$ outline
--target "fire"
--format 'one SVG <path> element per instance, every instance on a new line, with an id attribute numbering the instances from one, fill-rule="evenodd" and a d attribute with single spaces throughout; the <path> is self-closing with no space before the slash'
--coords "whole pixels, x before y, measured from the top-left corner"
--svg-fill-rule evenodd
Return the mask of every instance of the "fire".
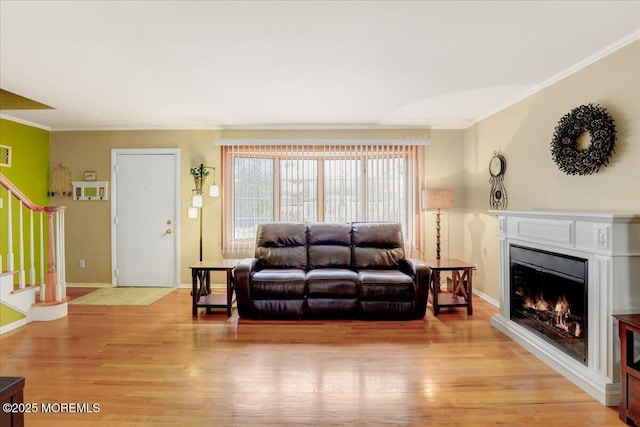
<path id="1" fill-rule="evenodd" d="M 534 301 L 531 297 L 526 297 L 524 304 L 525 307 L 539 311 L 546 311 L 550 309 L 550 305 L 542 296 L 542 295 L 537 296 Z"/>
<path id="2" fill-rule="evenodd" d="M 569 332 L 569 325 L 568 318 L 570 314 L 570 310 L 569 303 L 564 295 L 562 295 L 555 304 L 554 317 L 555 326 L 568 332 Z"/>
<path id="3" fill-rule="evenodd" d="M 523 304 L 524 308 L 535 310 L 542 319 L 548 319 L 549 324 L 553 324 L 553 326 L 577 337 L 582 336 L 582 328 L 579 322 L 570 320 L 571 311 L 568 299 L 563 295 L 558 298 L 555 304 L 548 301 L 541 294 L 534 298 L 526 297 Z M 546 316 L 544 313 L 548 313 Z"/>

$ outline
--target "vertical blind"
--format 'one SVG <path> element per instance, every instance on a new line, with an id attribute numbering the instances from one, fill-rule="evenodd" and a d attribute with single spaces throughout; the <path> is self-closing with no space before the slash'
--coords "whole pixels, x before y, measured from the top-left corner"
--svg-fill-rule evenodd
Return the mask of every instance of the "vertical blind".
<path id="1" fill-rule="evenodd" d="M 244 143 L 239 145 L 228 144 L 222 147 L 222 172 L 224 193 L 223 234 L 223 251 L 225 256 L 236 257 L 253 256 L 256 228 L 259 223 L 276 221 L 313 222 L 394 221 L 402 224 L 406 247 L 410 251 L 417 250 L 420 244 L 419 195 L 422 152 L 423 147 L 415 145 L 249 145 Z"/>

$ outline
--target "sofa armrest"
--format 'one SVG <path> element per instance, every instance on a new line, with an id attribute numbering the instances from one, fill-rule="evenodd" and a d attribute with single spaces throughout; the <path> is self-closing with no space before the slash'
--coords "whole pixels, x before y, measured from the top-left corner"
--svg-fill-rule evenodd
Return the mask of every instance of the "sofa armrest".
<path id="1" fill-rule="evenodd" d="M 251 317 L 252 308 L 250 291 L 251 275 L 256 271 L 258 263 L 258 258 L 244 258 L 234 267 L 235 286 L 237 310 L 240 317 Z"/>
<path id="2" fill-rule="evenodd" d="M 416 315 L 421 318 L 426 314 L 427 300 L 428 297 L 429 283 L 431 279 L 431 271 L 427 264 L 423 260 L 409 258 L 409 259 L 400 259 L 400 269 L 406 274 L 410 275 L 413 279 L 416 292 Z"/>

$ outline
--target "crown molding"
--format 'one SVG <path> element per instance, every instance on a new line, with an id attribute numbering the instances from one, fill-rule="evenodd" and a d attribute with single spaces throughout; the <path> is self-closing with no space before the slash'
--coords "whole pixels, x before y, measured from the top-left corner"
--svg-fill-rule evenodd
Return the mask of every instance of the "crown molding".
<path id="1" fill-rule="evenodd" d="M 25 125 L 42 129 L 48 131 L 53 131 L 50 127 L 18 118 L 8 115 L 0 113 L 0 118 L 15 122 L 21 124 Z"/>
<path id="2" fill-rule="evenodd" d="M 588 57 L 541 83 L 532 87 L 517 97 L 495 108 L 480 116 L 465 127 L 465 129 L 476 124 L 485 119 L 535 94 L 552 85 L 593 64 L 620 49 L 640 39 L 640 29 Z"/>
<path id="3" fill-rule="evenodd" d="M 430 126 L 420 125 L 389 125 L 367 124 L 315 124 L 311 123 L 305 124 L 292 124 L 283 123 L 279 124 L 257 124 L 235 125 L 221 125 L 221 130 L 423 130 L 432 128 Z"/>

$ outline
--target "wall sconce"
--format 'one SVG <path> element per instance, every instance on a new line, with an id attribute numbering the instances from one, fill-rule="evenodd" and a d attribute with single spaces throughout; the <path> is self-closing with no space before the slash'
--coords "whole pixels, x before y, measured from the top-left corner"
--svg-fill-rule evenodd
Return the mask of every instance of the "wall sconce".
<path id="1" fill-rule="evenodd" d="M 442 189 L 428 190 L 422 190 L 422 210 L 437 210 L 436 219 L 436 259 L 440 259 L 440 219 L 441 209 L 446 209 L 453 206 L 454 196 L 453 190 Z"/>
<path id="2" fill-rule="evenodd" d="M 193 167 L 189 170 L 194 179 L 195 187 L 192 191 L 191 206 L 188 208 L 187 215 L 189 219 L 195 219 L 199 218 L 199 260 L 203 261 L 203 242 L 202 238 L 203 220 L 203 216 L 201 211 L 204 206 L 203 187 L 204 182 L 212 169 L 213 171 L 213 184 L 209 186 L 209 197 L 219 197 L 219 188 L 215 181 L 215 167 L 210 167 L 200 164 L 199 166 Z"/>

